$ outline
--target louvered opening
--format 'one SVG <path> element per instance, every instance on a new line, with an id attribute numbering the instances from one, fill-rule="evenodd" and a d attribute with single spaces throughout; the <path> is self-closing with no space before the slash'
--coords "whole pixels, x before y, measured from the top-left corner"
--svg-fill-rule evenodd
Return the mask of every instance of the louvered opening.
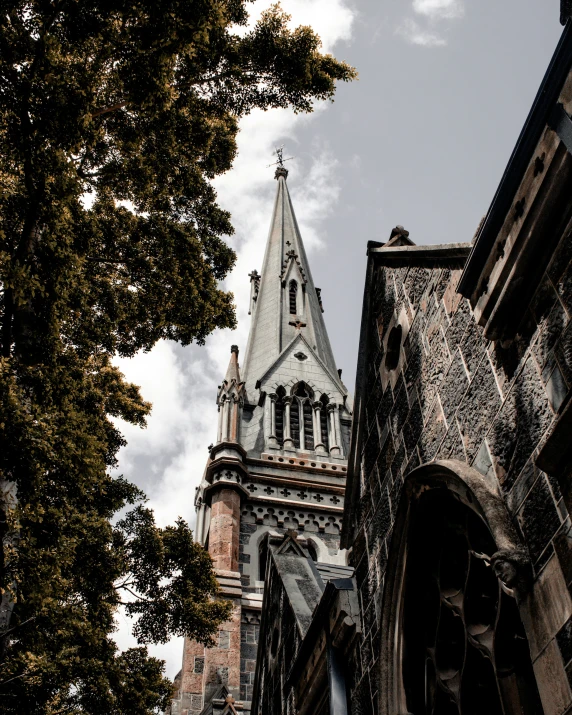
<path id="1" fill-rule="evenodd" d="M 312 411 L 312 407 L 309 401 L 305 401 L 303 405 L 304 431 L 305 449 L 310 450 L 314 449 L 313 420 Z"/>
<path id="2" fill-rule="evenodd" d="M 284 438 L 284 422 L 285 406 L 284 401 L 285 391 L 283 387 L 279 387 L 276 394 L 278 395 L 275 408 L 275 435 L 279 444 L 282 445 Z"/>
<path id="3" fill-rule="evenodd" d="M 321 401 L 322 405 L 320 411 L 321 440 L 326 449 L 329 450 L 328 428 L 328 424 L 327 405 L 329 401 L 327 396 L 323 395 L 320 401 Z"/>
<path id="4" fill-rule="evenodd" d="M 297 291 L 298 287 L 296 281 L 292 280 L 289 285 L 289 310 L 290 314 L 295 315 L 297 314 Z"/>
<path id="5" fill-rule="evenodd" d="M 299 404 L 297 400 L 293 400 L 290 410 L 290 431 L 294 446 L 297 448 L 300 448 L 300 423 Z"/>

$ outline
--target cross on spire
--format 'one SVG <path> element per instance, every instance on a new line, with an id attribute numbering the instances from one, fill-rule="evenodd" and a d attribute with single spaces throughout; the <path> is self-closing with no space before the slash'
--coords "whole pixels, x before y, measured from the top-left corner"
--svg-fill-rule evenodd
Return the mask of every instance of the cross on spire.
<path id="1" fill-rule="evenodd" d="M 284 168 L 284 162 L 293 159 L 294 157 L 283 158 L 284 148 L 284 144 L 279 147 L 275 148 L 274 155 L 275 153 L 277 157 L 277 161 L 270 164 L 267 168 L 269 168 L 276 165 L 280 168 Z"/>
<path id="2" fill-rule="evenodd" d="M 281 176 L 285 178 L 287 177 L 288 173 L 287 169 L 283 166 L 285 162 L 293 159 L 293 157 L 284 158 L 283 154 L 284 150 L 284 145 L 276 148 L 274 152 L 277 157 L 277 161 L 269 165 L 268 165 L 267 169 L 273 166 L 276 166 L 275 177 L 277 179 Z"/>

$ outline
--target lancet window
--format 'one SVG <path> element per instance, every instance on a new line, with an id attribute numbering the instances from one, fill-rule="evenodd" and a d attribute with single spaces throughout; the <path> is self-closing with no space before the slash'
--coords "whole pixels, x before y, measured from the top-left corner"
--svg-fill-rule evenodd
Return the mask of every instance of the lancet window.
<path id="1" fill-rule="evenodd" d="M 289 284 L 289 310 L 290 314 L 295 315 L 297 314 L 297 297 L 298 285 L 295 280 L 291 280 Z"/>
<path id="2" fill-rule="evenodd" d="M 304 448 L 310 450 L 314 449 L 313 432 L 313 418 L 311 402 L 312 395 L 311 391 L 304 382 L 300 382 L 296 388 L 295 393 L 299 406 L 299 412 L 302 419 L 300 444 L 304 443 Z"/>
<path id="3" fill-rule="evenodd" d="M 265 580 L 266 569 L 268 554 L 268 543 L 266 538 L 263 538 L 260 543 L 258 553 L 258 578 L 261 582 Z"/>

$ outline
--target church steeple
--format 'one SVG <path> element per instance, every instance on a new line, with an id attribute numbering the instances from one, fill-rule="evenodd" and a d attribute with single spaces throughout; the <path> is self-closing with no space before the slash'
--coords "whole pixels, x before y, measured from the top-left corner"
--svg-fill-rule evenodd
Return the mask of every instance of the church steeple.
<path id="1" fill-rule="evenodd" d="M 229 696 L 236 712 L 250 712 L 269 541 L 293 530 L 304 534 L 308 558 L 328 564 L 345 565 L 345 555 L 339 548 L 351 414 L 348 394 L 337 372 L 322 315 L 320 295 L 315 287 L 286 184 L 287 173 L 279 153 L 276 200 L 261 274 L 251 272 L 251 327 L 244 365 L 240 369 L 238 346 L 232 346 L 228 370 L 218 390 L 219 427 L 216 443 L 209 448 L 209 459 L 195 499 L 197 511 L 196 537 L 211 554 L 223 596 L 234 603 L 231 619 L 221 626 L 216 646 L 209 648 L 186 639 L 178 691 L 171 714 L 224 715 Z"/>
<path id="2" fill-rule="evenodd" d="M 288 171 L 280 165 L 276 170 L 277 190 L 261 275 L 255 274 L 253 293 L 255 300 L 251 301 L 252 321 L 243 369 L 247 394 L 251 400 L 255 385 L 265 370 L 271 366 L 297 337 L 301 336 L 335 381 L 341 386 L 324 321 L 320 293 L 314 284 L 308 260 L 287 186 Z"/>

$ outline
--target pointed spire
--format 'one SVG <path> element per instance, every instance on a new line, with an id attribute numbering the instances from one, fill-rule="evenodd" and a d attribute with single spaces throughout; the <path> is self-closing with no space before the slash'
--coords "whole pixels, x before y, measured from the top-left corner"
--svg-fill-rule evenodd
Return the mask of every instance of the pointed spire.
<path id="1" fill-rule="evenodd" d="M 237 345 L 231 345 L 231 356 L 225 377 L 225 382 L 227 382 L 229 387 L 232 382 L 240 383 L 240 378 L 239 365 L 238 360 L 239 350 Z"/>
<path id="2" fill-rule="evenodd" d="M 243 399 L 244 384 L 241 380 L 240 375 L 240 370 L 238 360 L 239 350 L 237 345 L 231 345 L 231 356 L 224 380 L 219 387 L 217 398 L 217 404 L 221 404 L 225 400 L 231 399 L 233 397 L 237 400 Z"/>
<path id="3" fill-rule="evenodd" d="M 256 297 L 252 311 L 253 315 L 243 368 L 243 375 L 249 400 L 256 398 L 254 386 L 271 364 L 297 336 L 301 335 L 331 373 L 337 377 L 337 370 L 322 314 L 323 310 L 321 297 L 314 285 L 310 268 L 286 182 L 288 171 L 280 164 L 276 169 L 277 190 L 261 275 L 256 277 Z"/>

